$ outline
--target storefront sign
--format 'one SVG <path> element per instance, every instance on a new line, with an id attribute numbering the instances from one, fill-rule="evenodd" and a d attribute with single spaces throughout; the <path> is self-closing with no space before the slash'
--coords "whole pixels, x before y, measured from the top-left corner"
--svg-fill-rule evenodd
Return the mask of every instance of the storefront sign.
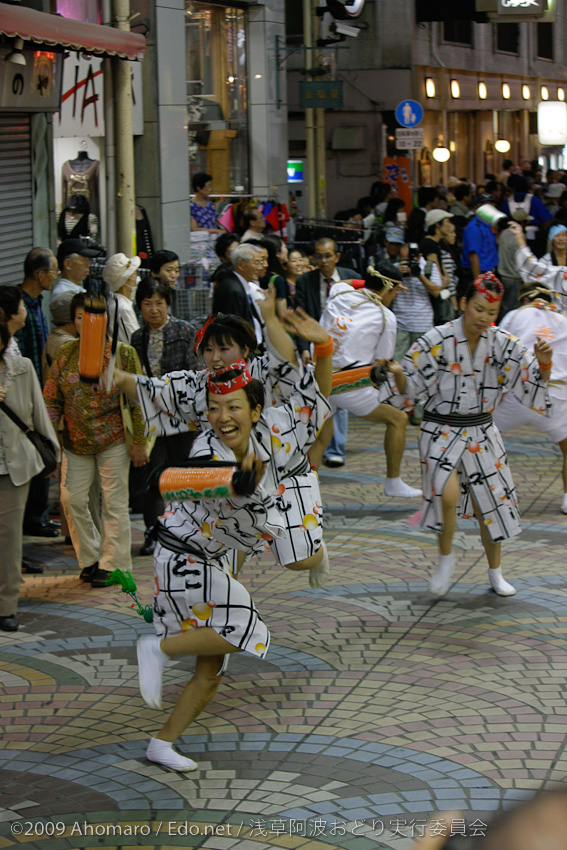
<path id="1" fill-rule="evenodd" d="M 300 108 L 322 108 L 339 109 L 343 107 L 343 80 L 336 81 L 301 81 L 299 84 L 300 104 Z"/>
<path id="2" fill-rule="evenodd" d="M 28 112 L 51 112 L 58 108 L 60 103 L 63 60 L 63 55 L 48 49 L 27 50 L 21 51 L 26 60 L 26 65 L 14 64 L 4 59 L 13 48 L 10 45 L 0 48 L 0 110 Z"/>
<path id="3" fill-rule="evenodd" d="M 78 54 L 71 54 L 65 59 L 63 74 L 63 89 L 59 116 L 55 116 L 53 124 L 54 136 L 59 138 L 72 137 L 89 137 L 104 136 L 105 131 L 103 91 L 103 64 L 100 58 L 87 59 Z"/>
<path id="4" fill-rule="evenodd" d="M 288 183 L 302 183 L 304 179 L 304 160 L 287 160 L 287 171 Z"/>
<path id="5" fill-rule="evenodd" d="M 397 128 L 395 129 L 396 150 L 421 150 L 424 146 L 424 130 L 420 128 L 413 129 Z"/>
<path id="6" fill-rule="evenodd" d="M 538 126 L 538 140 L 540 145 L 565 146 L 567 143 L 567 103 L 563 102 L 552 102 L 548 101 L 538 103 L 538 110 L 537 114 Z"/>
<path id="7" fill-rule="evenodd" d="M 392 184 L 397 190 L 398 197 L 404 201 L 404 206 L 407 214 L 411 213 L 412 205 L 412 198 L 410 176 L 410 162 L 408 157 L 402 156 L 396 156 L 394 157 L 386 157 L 384 160 L 383 173 L 382 177 L 383 181 Z"/>
<path id="8" fill-rule="evenodd" d="M 503 15 L 519 15 L 527 17 L 533 16 L 538 17 L 542 16 L 547 10 L 547 0 L 498 0 L 497 13 Z"/>

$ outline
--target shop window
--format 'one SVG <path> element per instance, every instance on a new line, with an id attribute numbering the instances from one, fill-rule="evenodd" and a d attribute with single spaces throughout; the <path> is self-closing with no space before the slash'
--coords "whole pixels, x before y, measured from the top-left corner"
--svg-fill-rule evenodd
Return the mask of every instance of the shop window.
<path id="1" fill-rule="evenodd" d="M 473 42 L 473 34 L 472 21 L 446 21 L 443 25 L 443 41 L 448 42 L 472 46 Z"/>
<path id="2" fill-rule="evenodd" d="M 248 190 L 247 88 L 245 11 L 239 9 L 186 1 L 187 92 L 190 174 L 206 171 L 213 176 L 213 194 Z"/>
<path id="3" fill-rule="evenodd" d="M 496 50 L 499 52 L 518 54 L 519 50 L 519 24 L 515 23 L 502 23 L 496 25 L 496 36 L 495 34 Z"/>
<path id="4" fill-rule="evenodd" d="M 294 36 L 299 36 L 303 37 L 303 15 L 302 0 L 285 0 L 286 37 L 293 39 Z"/>
<path id="5" fill-rule="evenodd" d="M 103 21 L 100 15 L 100 4 L 99 0 L 57 0 L 56 5 L 56 13 L 66 18 L 91 23 L 99 24 Z"/>
<path id="6" fill-rule="evenodd" d="M 553 25 L 550 23 L 537 23 L 537 58 L 553 60 L 554 56 L 553 49 Z"/>

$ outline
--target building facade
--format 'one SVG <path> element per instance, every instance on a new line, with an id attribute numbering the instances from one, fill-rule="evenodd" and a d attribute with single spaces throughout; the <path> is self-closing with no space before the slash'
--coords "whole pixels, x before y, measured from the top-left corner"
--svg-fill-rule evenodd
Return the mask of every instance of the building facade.
<path id="1" fill-rule="evenodd" d="M 566 0 L 556 0 L 554 23 L 475 23 L 471 21 L 417 22 L 415 0 L 367 0 L 361 16 L 352 22 L 362 30 L 357 38 L 346 37 L 333 57 L 333 49 L 323 52 L 332 77 L 343 80 L 344 102 L 342 109 L 326 111 L 327 197 L 329 214 L 354 204 L 359 196 L 367 195 L 372 182 L 381 178 L 383 159 L 388 154 L 395 154 L 394 138 L 397 125 L 393 112 L 402 99 L 413 98 L 423 106 L 424 151 L 411 153 L 412 183 L 446 183 L 450 175 L 481 183 L 486 172 L 498 174 L 504 157 L 520 161 L 544 156 L 548 166 L 560 165 L 561 149 L 543 149 L 537 144 L 536 104 L 543 99 L 563 99 L 567 91 Z M 290 154 L 297 157 L 305 154 L 304 112 L 299 108 L 299 81 L 304 79 L 302 58 L 292 56 L 288 65 Z M 295 12 L 295 0 L 288 0 L 288 37 L 302 35 L 301 19 Z M 440 142 L 451 149 L 451 157 L 446 164 L 435 163 L 430 153 Z M 500 154 L 493 147 L 497 138 L 510 141 L 510 153 Z"/>

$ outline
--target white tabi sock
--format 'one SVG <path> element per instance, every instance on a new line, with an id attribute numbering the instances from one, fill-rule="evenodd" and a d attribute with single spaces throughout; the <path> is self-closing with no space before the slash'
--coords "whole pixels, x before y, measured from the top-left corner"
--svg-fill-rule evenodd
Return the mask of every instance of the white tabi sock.
<path id="1" fill-rule="evenodd" d="M 385 495 L 390 497 L 407 498 L 417 498 L 423 495 L 420 489 L 413 488 L 402 481 L 401 477 L 395 478 L 387 478 L 384 489 Z"/>
<path id="2" fill-rule="evenodd" d="M 173 770 L 184 772 L 195 770 L 198 768 L 198 764 L 191 759 L 181 755 L 174 750 L 172 743 L 155 738 L 151 738 L 146 753 L 146 758 L 150 761 L 160 764 Z"/>
<path id="3" fill-rule="evenodd" d="M 429 588 L 432 593 L 439 596 L 444 596 L 447 592 L 452 581 L 452 576 L 456 560 L 453 552 L 448 555 L 440 555 L 439 565 L 431 577 Z"/>
<path id="4" fill-rule="evenodd" d="M 505 596 L 513 596 L 517 592 L 515 588 L 503 578 L 501 566 L 496 569 L 489 568 L 488 572 L 489 578 L 489 582 L 492 588 L 498 595 Z"/>
<path id="5" fill-rule="evenodd" d="M 562 504 L 561 509 L 562 513 L 567 514 L 567 491 L 563 496 Z"/>

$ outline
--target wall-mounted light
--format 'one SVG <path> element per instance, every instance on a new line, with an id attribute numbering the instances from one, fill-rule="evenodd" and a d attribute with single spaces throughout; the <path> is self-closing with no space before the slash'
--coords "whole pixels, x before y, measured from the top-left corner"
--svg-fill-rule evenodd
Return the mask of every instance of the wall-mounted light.
<path id="1" fill-rule="evenodd" d="M 559 87 L 557 90 L 557 100 L 560 101 L 565 101 L 565 91 L 563 88 Z"/>
<path id="2" fill-rule="evenodd" d="M 450 88 L 452 99 L 456 99 L 460 98 L 460 86 L 458 80 L 452 79 L 450 83 Z"/>
<path id="3" fill-rule="evenodd" d="M 522 98 L 527 101 L 531 98 L 531 91 L 529 86 L 527 85 L 523 85 L 522 88 Z"/>
<path id="4" fill-rule="evenodd" d="M 545 101 L 549 100 L 549 92 L 547 87 L 545 86 L 541 86 L 540 91 L 541 100 Z"/>
<path id="5" fill-rule="evenodd" d="M 24 66 L 27 64 L 25 55 L 22 53 L 24 45 L 23 39 L 18 37 L 14 39 L 12 50 L 5 56 L 5 61 L 10 63 Z"/>
<path id="6" fill-rule="evenodd" d="M 436 90 L 434 78 L 428 77 L 425 80 L 425 92 L 427 98 L 434 98 L 436 94 Z"/>
<path id="7" fill-rule="evenodd" d="M 450 157 L 450 150 L 444 144 L 440 138 L 433 141 L 437 143 L 432 152 L 432 156 L 434 160 L 440 163 L 444 163 L 448 161 Z"/>
<path id="8" fill-rule="evenodd" d="M 508 100 L 510 99 L 511 93 L 510 87 L 508 83 L 503 83 L 502 86 L 502 95 L 503 99 Z"/>
<path id="9" fill-rule="evenodd" d="M 234 83 L 236 78 L 235 77 L 231 75 L 230 77 L 229 75 L 227 79 L 228 83 Z"/>
<path id="10" fill-rule="evenodd" d="M 255 74 L 255 79 L 260 79 L 262 78 L 262 74 Z"/>
<path id="11" fill-rule="evenodd" d="M 510 150 L 511 146 L 510 142 L 505 139 L 499 139 L 495 141 L 494 146 L 495 150 L 500 153 L 506 153 Z"/>
<path id="12" fill-rule="evenodd" d="M 478 83 L 478 95 L 479 99 L 484 100 L 487 98 L 487 87 L 485 83 L 481 81 L 481 82 Z"/>
<path id="13" fill-rule="evenodd" d="M 456 145 L 455 141 L 450 141 L 449 144 L 449 148 L 451 153 L 454 153 L 456 150 Z"/>

